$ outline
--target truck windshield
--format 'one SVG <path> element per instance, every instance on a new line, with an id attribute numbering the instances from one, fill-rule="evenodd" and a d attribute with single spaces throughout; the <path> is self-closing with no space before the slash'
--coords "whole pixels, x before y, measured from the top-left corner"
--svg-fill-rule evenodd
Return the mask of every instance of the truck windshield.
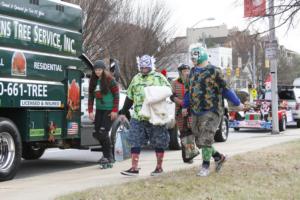
<path id="1" fill-rule="evenodd" d="M 295 100 L 295 96 L 293 91 L 280 91 L 278 95 L 279 95 L 279 99 L 290 100 Z"/>

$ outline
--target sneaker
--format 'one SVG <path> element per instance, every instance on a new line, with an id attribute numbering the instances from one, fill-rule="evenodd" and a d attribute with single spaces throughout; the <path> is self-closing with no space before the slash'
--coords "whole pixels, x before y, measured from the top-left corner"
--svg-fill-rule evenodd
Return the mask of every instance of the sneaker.
<path id="1" fill-rule="evenodd" d="M 210 174 L 209 168 L 202 167 L 197 175 L 197 176 L 206 177 Z"/>
<path id="2" fill-rule="evenodd" d="M 193 159 L 189 159 L 191 160 L 185 160 L 182 162 L 189 164 L 193 164 Z"/>
<path id="3" fill-rule="evenodd" d="M 120 172 L 122 175 L 131 176 L 138 176 L 139 174 L 139 170 L 138 170 L 131 168 L 130 169 Z"/>
<path id="4" fill-rule="evenodd" d="M 221 170 L 222 166 L 227 160 L 227 156 L 222 154 L 221 155 L 221 159 L 220 160 L 215 162 L 215 171 L 218 172 Z"/>
<path id="5" fill-rule="evenodd" d="M 163 173 L 163 169 L 161 168 L 156 168 L 153 172 L 152 171 L 150 175 L 153 176 L 158 176 L 162 174 Z"/>

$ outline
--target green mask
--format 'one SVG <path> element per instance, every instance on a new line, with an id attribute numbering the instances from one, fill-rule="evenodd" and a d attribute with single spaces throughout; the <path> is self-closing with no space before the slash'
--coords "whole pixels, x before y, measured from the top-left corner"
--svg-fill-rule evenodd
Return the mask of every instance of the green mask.
<path id="1" fill-rule="evenodd" d="M 191 51 L 191 58 L 193 61 L 197 61 L 197 64 L 201 64 L 206 61 L 208 60 L 208 54 L 206 49 L 202 47 L 196 47 L 198 48 L 193 48 Z"/>

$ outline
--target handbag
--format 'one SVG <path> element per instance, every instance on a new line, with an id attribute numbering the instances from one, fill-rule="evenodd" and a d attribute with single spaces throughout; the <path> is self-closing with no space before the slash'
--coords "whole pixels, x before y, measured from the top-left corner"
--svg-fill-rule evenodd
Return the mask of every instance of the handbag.
<path id="1" fill-rule="evenodd" d="M 115 160 L 118 161 L 122 161 L 127 159 L 131 157 L 131 147 L 128 141 L 128 137 L 129 131 L 124 125 L 121 125 L 121 126 L 118 130 L 116 134 L 116 140 L 115 144 L 114 151 Z"/>
<path id="2" fill-rule="evenodd" d="M 200 152 L 195 143 L 195 136 L 192 134 L 184 136 L 181 138 L 182 148 L 182 152 L 183 160 L 186 161 L 192 160 L 194 158 L 198 155 L 200 154 Z"/>

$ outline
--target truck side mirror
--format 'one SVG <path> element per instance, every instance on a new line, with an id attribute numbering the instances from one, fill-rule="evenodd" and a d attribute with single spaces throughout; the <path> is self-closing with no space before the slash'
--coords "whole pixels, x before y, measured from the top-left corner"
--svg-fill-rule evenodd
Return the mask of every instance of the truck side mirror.
<path id="1" fill-rule="evenodd" d="M 93 64 L 91 60 L 83 53 L 79 56 L 79 60 L 80 59 L 85 63 L 89 70 L 90 69 L 92 72 L 93 70 Z"/>

